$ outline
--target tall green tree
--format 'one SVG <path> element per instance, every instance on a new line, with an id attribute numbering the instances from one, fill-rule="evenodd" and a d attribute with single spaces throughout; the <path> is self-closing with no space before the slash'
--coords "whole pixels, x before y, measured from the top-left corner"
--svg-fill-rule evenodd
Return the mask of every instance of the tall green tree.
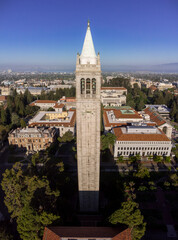
<path id="1" fill-rule="evenodd" d="M 118 210 L 113 213 L 109 218 L 109 222 L 113 224 L 115 224 L 120 223 L 125 224 L 131 229 L 132 239 L 135 240 L 140 240 L 144 235 L 146 228 L 146 223 L 144 222 L 144 218 L 140 211 L 138 207 L 139 207 L 138 203 L 137 203 L 133 201 L 126 201 L 128 202 L 123 202 L 121 205 L 121 209 Z"/>
<path id="2" fill-rule="evenodd" d="M 16 113 L 12 113 L 11 118 L 11 123 L 16 126 L 19 126 L 20 124 L 20 118 Z"/>

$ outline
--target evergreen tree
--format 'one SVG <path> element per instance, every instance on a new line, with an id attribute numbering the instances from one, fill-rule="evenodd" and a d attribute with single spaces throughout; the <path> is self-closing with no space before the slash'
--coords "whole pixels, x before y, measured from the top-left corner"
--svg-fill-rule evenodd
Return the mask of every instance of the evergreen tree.
<path id="1" fill-rule="evenodd" d="M 144 222 L 144 218 L 139 209 L 138 208 L 139 205 L 136 202 L 132 201 L 126 201 L 128 202 L 123 202 L 121 205 L 121 209 L 118 210 L 113 213 L 109 218 L 109 222 L 113 224 L 115 224 L 120 223 L 125 224 L 131 229 L 132 239 L 135 240 L 140 240 L 144 235 L 146 228 L 146 223 Z"/>
<path id="2" fill-rule="evenodd" d="M 15 113 L 12 113 L 11 118 L 11 123 L 16 126 L 19 126 L 20 124 L 20 120 L 19 116 Z"/>
<path id="3" fill-rule="evenodd" d="M 4 125 L 8 124 L 7 123 L 7 116 L 6 109 L 5 111 L 3 107 L 1 110 L 1 123 Z"/>
<path id="4" fill-rule="evenodd" d="M 25 128 L 27 124 L 26 123 L 24 119 L 22 117 L 20 120 L 20 124 L 22 128 Z"/>

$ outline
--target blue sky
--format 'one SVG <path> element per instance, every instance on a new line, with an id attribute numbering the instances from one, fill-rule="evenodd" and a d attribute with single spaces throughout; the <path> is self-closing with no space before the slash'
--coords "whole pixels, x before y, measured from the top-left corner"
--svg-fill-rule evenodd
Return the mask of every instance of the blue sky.
<path id="1" fill-rule="evenodd" d="M 0 64 L 44 64 L 75 65 L 76 57 L 77 52 L 81 52 L 86 30 L 88 17 L 90 19 L 91 25 L 91 29 L 96 52 L 100 52 L 102 65 L 131 65 L 171 63 L 178 62 L 178 0 L 0 0 Z"/>

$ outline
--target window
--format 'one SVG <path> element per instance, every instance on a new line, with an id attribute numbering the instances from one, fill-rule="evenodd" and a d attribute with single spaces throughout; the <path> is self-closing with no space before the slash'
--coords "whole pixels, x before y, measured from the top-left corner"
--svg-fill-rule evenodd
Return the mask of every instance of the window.
<path id="1" fill-rule="evenodd" d="M 85 88 L 85 79 L 83 77 L 81 80 L 81 94 L 84 94 Z"/>
<path id="2" fill-rule="evenodd" d="M 93 94 L 96 94 L 96 79 L 93 78 L 92 81 L 92 90 Z"/>
<path id="3" fill-rule="evenodd" d="M 90 78 L 86 79 L 86 94 L 90 94 L 90 79 L 88 79 Z"/>

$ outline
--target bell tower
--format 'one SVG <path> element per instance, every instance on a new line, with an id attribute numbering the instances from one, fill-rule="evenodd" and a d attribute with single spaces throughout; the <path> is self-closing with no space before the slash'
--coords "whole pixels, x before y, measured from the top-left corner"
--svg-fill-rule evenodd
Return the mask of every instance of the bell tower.
<path id="1" fill-rule="evenodd" d="M 100 99 L 101 77 L 101 73 L 100 58 L 99 54 L 96 56 L 91 33 L 90 28 L 90 22 L 88 21 L 87 31 L 85 38 L 81 55 L 77 54 L 76 71 L 76 102 L 77 124 L 77 155 L 78 177 L 79 200 L 80 204 L 80 212 L 97 212 L 99 203 L 99 189 L 100 167 L 100 118 L 101 106 Z"/>

